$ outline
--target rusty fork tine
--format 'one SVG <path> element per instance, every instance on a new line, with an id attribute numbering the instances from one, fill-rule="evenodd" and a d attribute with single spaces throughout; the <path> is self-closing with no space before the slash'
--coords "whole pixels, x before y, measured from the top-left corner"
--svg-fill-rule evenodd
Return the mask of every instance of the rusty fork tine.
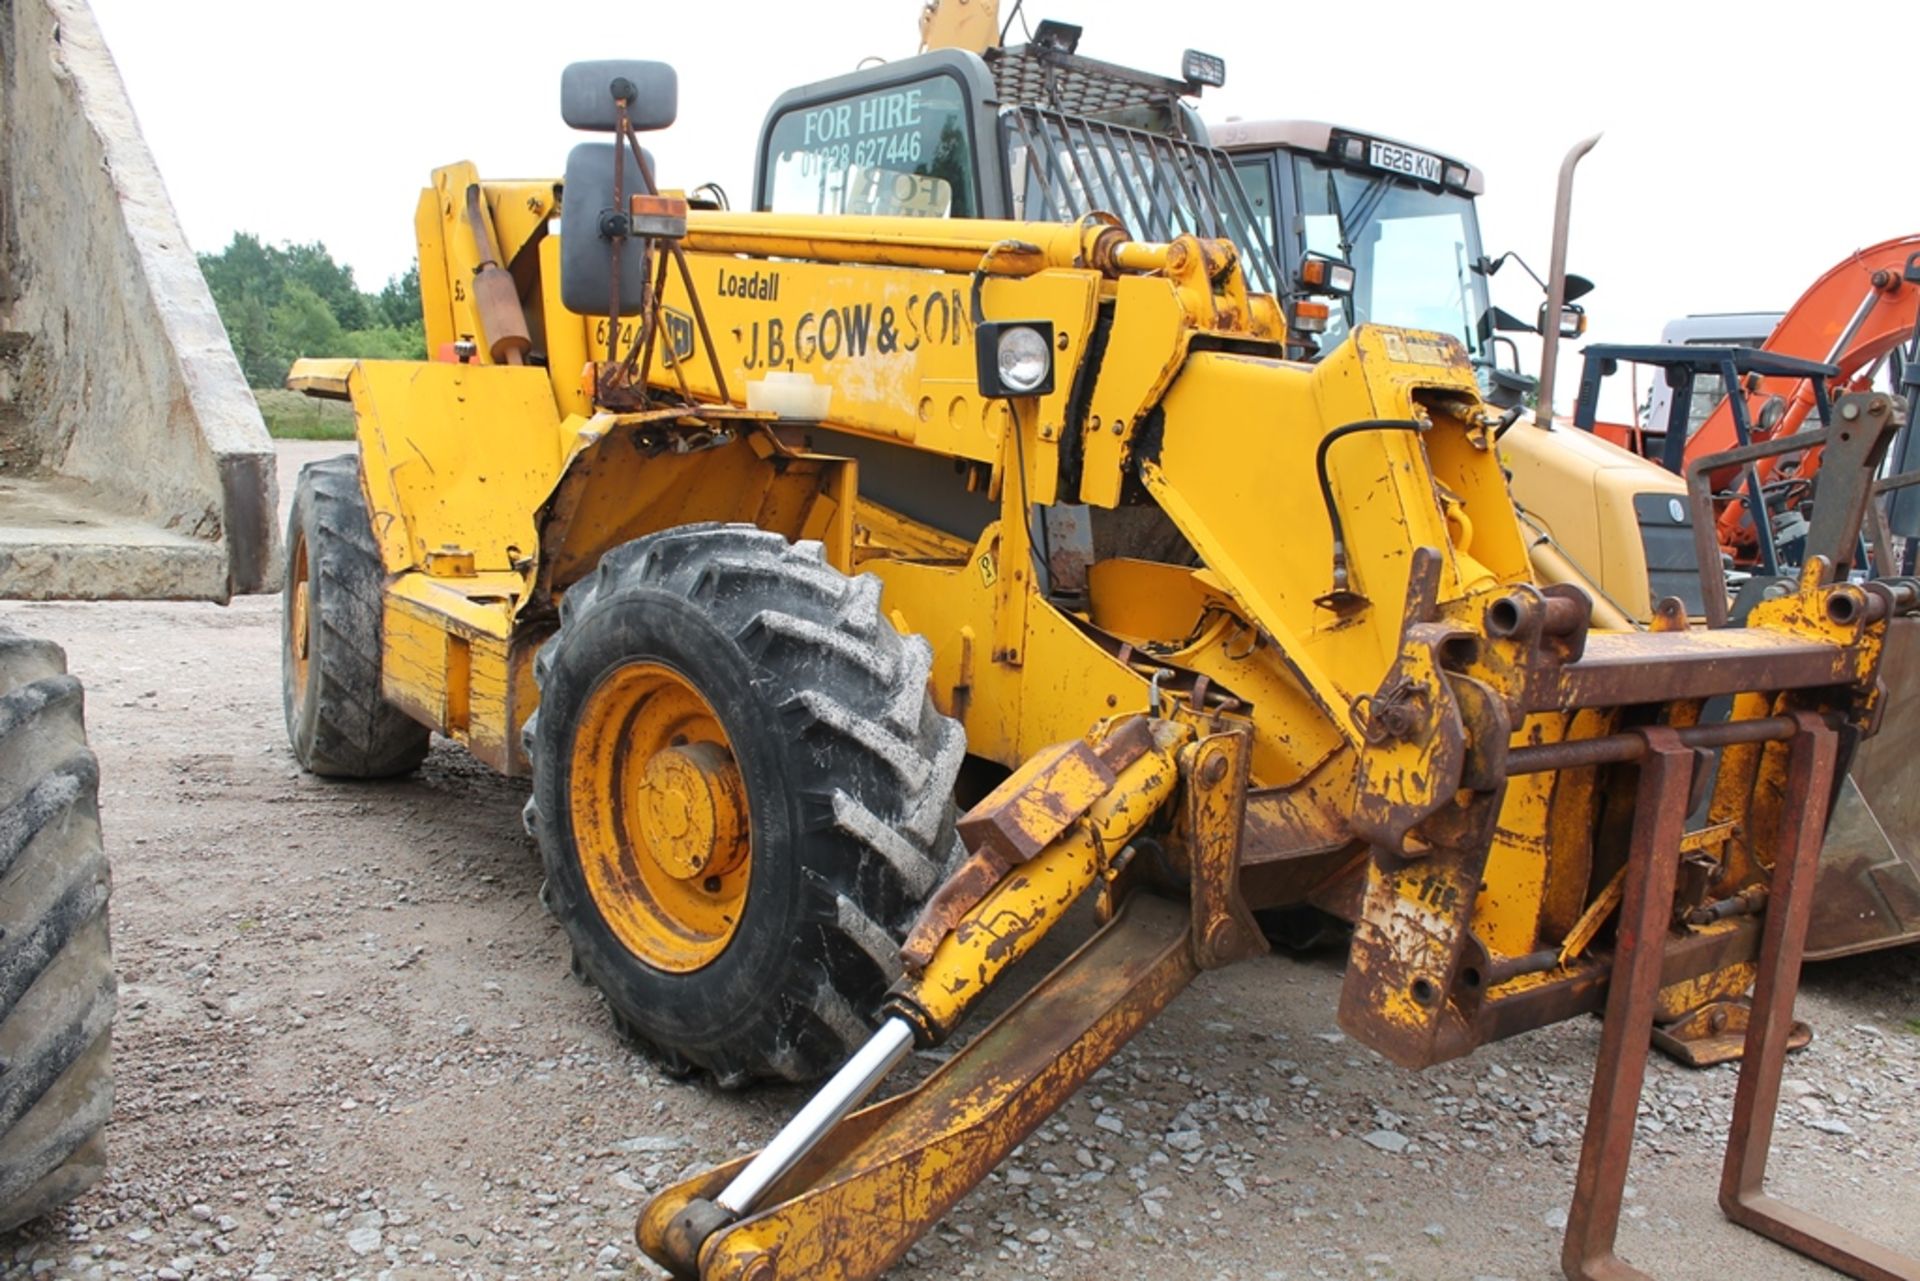
<path id="1" fill-rule="evenodd" d="M 1670 727 L 1651 727 L 1638 731 L 1648 743 L 1639 780 L 1633 835 L 1599 1054 L 1562 1255 L 1562 1267 L 1571 1281 L 1651 1281 L 1646 1275 L 1617 1258 L 1615 1245 L 1660 982 L 1665 935 L 1670 921 L 1695 756 Z"/>
<path id="2" fill-rule="evenodd" d="M 1815 882 L 1838 746 L 1838 734 L 1816 715 L 1800 713 L 1801 728 L 1790 741 L 1785 803 L 1769 907 L 1765 922 L 1743 1065 L 1739 1076 L 1720 1193 L 1720 1205 L 1731 1220 L 1860 1281 L 1920 1281 L 1920 1262 L 1765 1194 L 1764 1185 Z"/>

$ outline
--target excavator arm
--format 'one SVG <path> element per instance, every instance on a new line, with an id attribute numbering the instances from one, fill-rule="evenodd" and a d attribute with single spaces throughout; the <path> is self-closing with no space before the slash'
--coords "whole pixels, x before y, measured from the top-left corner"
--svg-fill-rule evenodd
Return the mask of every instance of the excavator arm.
<path id="1" fill-rule="evenodd" d="M 920 17 L 921 53 L 944 48 L 962 49 L 981 55 L 1000 44 L 999 0 L 927 0 Z"/>
<path id="2" fill-rule="evenodd" d="M 1920 234 L 1892 238 L 1856 252 L 1824 273 L 1787 311 L 1762 346 L 1762 350 L 1819 361 L 1839 369 L 1831 391 L 1864 389 L 1883 360 L 1913 336 L 1920 321 L 1920 286 L 1906 274 L 1920 254 Z M 1814 385 L 1806 378 L 1767 377 L 1734 394 L 1745 394 L 1756 439 L 1774 439 L 1798 433 L 1817 404 Z M 1690 461 L 1740 446 L 1730 397 L 1719 404 L 1688 443 L 1686 454 Z M 1717 518 L 1720 543 L 1737 551 L 1753 548 L 1756 536 L 1745 504 L 1724 505 Z M 1781 458 L 1762 459 L 1756 466 L 1763 484 L 1778 473 Z M 1716 489 L 1726 489 L 1733 479 L 1731 467 L 1710 475 Z M 1810 475 L 1818 466 L 1817 456 L 1801 458 L 1797 474 Z"/>

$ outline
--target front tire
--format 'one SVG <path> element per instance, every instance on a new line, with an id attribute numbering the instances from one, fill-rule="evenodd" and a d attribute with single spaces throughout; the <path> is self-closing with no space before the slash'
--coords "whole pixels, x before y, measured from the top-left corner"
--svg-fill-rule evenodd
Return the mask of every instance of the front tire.
<path id="1" fill-rule="evenodd" d="M 104 1129 L 112 1106 L 111 1024 L 117 1000 L 107 921 L 109 875 L 97 817 L 98 768 L 85 739 L 82 692 L 57 646 L 0 628 L 0 1066 L 0 1233 L 73 1199 L 98 1179 L 106 1167 Z"/>
<path id="2" fill-rule="evenodd" d="M 728 1087 L 759 1077 L 806 1081 L 839 1064 L 870 1032 L 875 1008 L 898 970 L 897 944 L 958 850 L 951 790 L 965 751 L 961 726 L 935 711 L 926 691 L 932 652 L 923 638 L 901 636 L 881 610 L 876 578 L 848 578 L 826 564 L 821 548 L 747 526 L 706 525 L 650 536 L 613 550 L 563 599 L 560 628 L 537 657 L 542 702 L 526 730 L 535 781 L 528 819 L 546 861 L 546 901 L 570 934 L 577 968 L 602 991 L 620 1028 L 661 1052 L 671 1066 L 700 1065 Z"/>
<path id="3" fill-rule="evenodd" d="M 358 458 L 348 455 L 308 464 L 298 478 L 287 534 L 288 566 L 283 597 L 283 706 L 290 743 L 301 767 L 321 776 L 366 779 L 386 778 L 409 773 L 421 763 L 430 747 L 430 731 L 387 700 L 382 692 L 384 570 L 359 481 Z"/>

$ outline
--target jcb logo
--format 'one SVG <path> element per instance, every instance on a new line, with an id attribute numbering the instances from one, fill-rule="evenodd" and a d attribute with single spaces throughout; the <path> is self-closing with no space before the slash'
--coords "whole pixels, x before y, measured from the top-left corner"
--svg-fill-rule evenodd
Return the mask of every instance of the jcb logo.
<path id="1" fill-rule="evenodd" d="M 684 361 L 692 356 L 694 343 L 694 324 L 690 315 L 669 307 L 662 307 L 663 325 L 668 348 L 676 361 Z"/>

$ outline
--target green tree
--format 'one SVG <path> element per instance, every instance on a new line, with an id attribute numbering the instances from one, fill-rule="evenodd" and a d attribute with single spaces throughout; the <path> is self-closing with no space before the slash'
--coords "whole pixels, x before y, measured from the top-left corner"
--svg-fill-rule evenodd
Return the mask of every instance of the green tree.
<path id="1" fill-rule="evenodd" d="M 417 266 L 390 280 L 375 294 L 359 290 L 350 267 L 335 261 L 322 243 L 268 245 L 253 233 L 239 232 L 221 253 L 200 255 L 199 262 L 244 374 L 255 388 L 282 385 L 292 362 L 303 356 L 422 360 L 425 355 Z"/>
<path id="2" fill-rule="evenodd" d="M 303 355 L 343 355 L 344 330 L 327 301 L 304 282 L 295 280 L 285 286 L 281 302 L 273 310 L 271 319 L 274 354 L 285 367 Z"/>
<path id="3" fill-rule="evenodd" d="M 373 307 L 355 284 L 351 268 L 335 262 L 322 243 L 291 245 L 283 247 L 287 282 L 303 284 L 323 301 L 344 330 L 363 329 L 371 323 Z"/>
<path id="4" fill-rule="evenodd" d="M 404 329 L 410 326 L 420 327 L 423 315 L 420 293 L 419 267 L 416 261 L 403 275 L 390 279 L 377 296 L 377 308 L 380 322 L 397 329 Z"/>
<path id="5" fill-rule="evenodd" d="M 340 354 L 360 359 L 402 360 L 424 358 L 424 341 L 420 322 L 416 320 L 408 327 L 377 326 L 343 333 Z"/>

